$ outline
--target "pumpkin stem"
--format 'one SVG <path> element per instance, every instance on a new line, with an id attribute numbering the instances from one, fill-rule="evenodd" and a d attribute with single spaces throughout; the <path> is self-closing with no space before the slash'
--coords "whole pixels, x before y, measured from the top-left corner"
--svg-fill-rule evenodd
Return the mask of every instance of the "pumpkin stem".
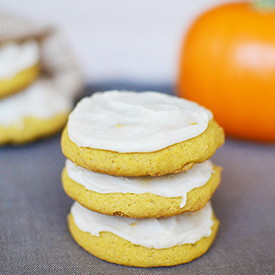
<path id="1" fill-rule="evenodd" d="M 257 9 L 267 9 L 265 10 L 275 9 L 275 0 L 255 0 L 253 5 L 255 5 L 253 6 Z"/>

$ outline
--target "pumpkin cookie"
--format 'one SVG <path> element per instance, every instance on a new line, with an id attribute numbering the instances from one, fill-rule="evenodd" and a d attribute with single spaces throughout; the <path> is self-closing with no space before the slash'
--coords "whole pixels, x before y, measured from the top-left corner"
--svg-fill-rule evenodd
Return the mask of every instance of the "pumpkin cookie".
<path id="1" fill-rule="evenodd" d="M 103 215 L 87 209 L 75 202 L 72 207 L 71 212 L 68 216 L 68 222 L 70 233 L 78 244 L 86 250 L 97 257 L 110 262 L 123 265 L 141 267 L 168 266 L 181 264 L 192 261 L 205 253 L 209 248 L 214 240 L 219 227 L 219 223 L 215 216 L 209 203 L 202 209 L 196 212 L 186 213 L 174 217 L 155 219 L 135 219 Z"/>
<path id="2" fill-rule="evenodd" d="M 209 160 L 199 164 L 195 164 L 190 170 L 175 174 L 170 174 L 158 177 L 120 177 L 107 175 L 93 172 L 79 166 L 75 166 L 71 161 L 66 160 L 66 164 L 62 174 L 62 180 L 64 189 L 68 196 L 72 198 L 88 209 L 107 215 L 116 215 L 134 218 L 156 218 L 177 215 L 187 211 L 195 211 L 199 210 L 205 206 L 220 183 L 220 178 L 221 168 L 212 164 Z"/>
<path id="3" fill-rule="evenodd" d="M 224 131 L 213 118 L 211 112 L 195 103 L 177 97 L 155 92 L 129 92 L 109 91 L 94 94 L 81 100 L 69 116 L 69 121 L 63 132 L 61 140 L 62 149 L 65 156 L 76 164 L 93 171 L 118 176 L 158 176 L 170 173 L 177 173 L 189 169 L 196 163 L 209 159 L 224 142 Z"/>
<path id="4" fill-rule="evenodd" d="M 39 63 L 40 57 L 40 53 L 38 43 L 32 40 L 21 43 L 10 42 L 3 44 L 0 48 L 0 98 L 8 96 L 21 90 L 27 87 L 37 79 L 40 73 Z"/>
<path id="5" fill-rule="evenodd" d="M 50 83 L 42 80 L 39 80 L 21 92 L 0 100 L 0 144 L 18 144 L 28 142 L 41 137 L 50 135 L 62 129 L 66 123 L 68 115 L 72 108 L 73 104 L 72 100 L 58 93 Z"/>

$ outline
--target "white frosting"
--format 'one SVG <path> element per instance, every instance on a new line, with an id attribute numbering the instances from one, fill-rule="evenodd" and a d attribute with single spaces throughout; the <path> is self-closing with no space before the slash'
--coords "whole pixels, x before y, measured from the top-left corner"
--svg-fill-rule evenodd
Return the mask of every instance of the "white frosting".
<path id="1" fill-rule="evenodd" d="M 17 44 L 13 42 L 3 45 L 0 49 L 0 78 L 11 78 L 21 71 L 37 64 L 39 60 L 40 56 L 40 52 L 38 44 L 33 39 L 22 44 Z"/>
<path id="2" fill-rule="evenodd" d="M 180 207 L 183 207 L 186 203 L 187 193 L 193 189 L 205 185 L 210 178 L 213 171 L 213 166 L 210 160 L 204 161 L 206 162 L 196 164 L 189 170 L 175 174 L 170 174 L 158 177 L 119 177 L 93 172 L 76 165 L 68 159 L 66 161 L 66 167 L 69 178 L 82 185 L 88 190 L 94 191 L 100 193 L 133 193 L 137 194 L 148 193 L 154 194 L 165 197 L 182 197 L 183 199 Z"/>
<path id="3" fill-rule="evenodd" d="M 153 92 L 108 91 L 102 93 L 98 92 L 89 97 L 83 98 L 69 116 L 68 130 L 69 138 L 80 147 L 87 147 L 122 152 L 147 152 L 160 150 L 173 144 L 195 137 L 204 132 L 208 125 L 209 120 L 212 119 L 212 113 L 206 109 L 193 102 L 170 95 Z"/>
<path id="4" fill-rule="evenodd" d="M 53 116 L 64 112 L 69 113 L 73 106 L 72 100 L 59 93 L 58 92 L 49 81 L 38 80 L 34 84 L 30 86 L 26 89 L 18 93 L 0 100 L 0 125 L 6 126 L 6 127 L 14 123 L 21 123 L 24 117 L 34 117 L 44 119 L 50 118 Z"/>
<path id="5" fill-rule="evenodd" d="M 212 216 L 212 208 L 210 202 L 201 210 L 194 212 L 189 212 L 176 216 L 166 218 L 152 219 L 136 219 L 117 216 L 110 216 L 97 213 L 85 208 L 76 202 L 74 202 L 71 211 L 75 222 L 79 229 L 85 232 L 88 232 L 95 236 L 99 236 L 101 232 L 111 232 L 129 241 L 134 244 L 141 245 L 150 248 L 154 248 L 158 249 L 171 247 L 178 245 L 197 242 L 204 237 L 210 236 L 213 223 Z"/>

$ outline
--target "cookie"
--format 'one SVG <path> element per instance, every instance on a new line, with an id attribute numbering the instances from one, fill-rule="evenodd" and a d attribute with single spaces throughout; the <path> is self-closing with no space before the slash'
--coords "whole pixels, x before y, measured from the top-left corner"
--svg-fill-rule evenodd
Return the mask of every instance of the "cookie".
<path id="1" fill-rule="evenodd" d="M 0 144 L 19 144 L 31 141 L 41 137 L 48 136 L 62 129 L 66 123 L 68 115 L 72 108 L 73 103 L 71 98 L 67 98 L 59 93 L 50 82 L 40 79 L 26 89 L 21 92 L 0 100 Z"/>
<path id="2" fill-rule="evenodd" d="M 39 59 L 40 61 L 40 53 L 38 43 L 32 40 L 21 43 L 10 42 L 3 44 L 0 48 L 0 98 L 6 97 L 19 91 L 27 87 L 37 79 L 40 74 Z"/>
<path id="3" fill-rule="evenodd" d="M 210 160 L 195 165 L 187 171 L 181 172 L 177 174 L 170 174 L 158 177 L 120 177 L 107 175 L 93 172 L 79 166 L 75 166 L 71 161 L 66 160 L 66 165 L 62 174 L 62 180 L 64 189 L 68 196 L 72 198 L 88 209 L 107 215 L 116 215 L 134 218 L 156 218 L 177 215 L 187 211 L 195 211 L 199 210 L 205 206 L 220 183 L 221 168 L 212 164 Z"/>
<path id="4" fill-rule="evenodd" d="M 196 212 L 186 213 L 174 217 L 155 219 L 135 219 L 103 215 L 89 210 L 75 202 L 71 208 L 71 212 L 68 216 L 68 224 L 71 235 L 79 245 L 92 254 L 97 257 L 110 262 L 123 265 L 142 267 L 167 266 L 182 264 L 189 262 L 203 255 L 209 248 L 213 242 L 219 227 L 219 223 L 215 216 L 209 203 L 202 209 Z"/>
<path id="5" fill-rule="evenodd" d="M 68 122 L 63 132 L 61 140 L 62 151 L 66 157 L 78 165 L 92 171 L 119 176 L 157 176 L 184 171 L 191 168 L 195 163 L 199 163 L 209 159 L 224 142 L 224 131 L 213 118 L 212 113 L 196 103 L 177 97 L 155 92 L 108 91 L 94 94 L 81 100 L 70 114 Z"/>

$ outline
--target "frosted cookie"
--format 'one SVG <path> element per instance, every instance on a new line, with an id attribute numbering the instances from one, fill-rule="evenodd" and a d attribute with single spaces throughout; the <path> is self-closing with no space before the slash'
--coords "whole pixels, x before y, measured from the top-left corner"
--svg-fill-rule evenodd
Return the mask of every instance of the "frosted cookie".
<path id="1" fill-rule="evenodd" d="M 28 142 L 41 137 L 50 135 L 62 129 L 66 123 L 68 115 L 72 108 L 73 104 L 72 100 L 58 93 L 50 83 L 42 80 L 39 80 L 21 92 L 0 100 L 0 144 L 7 144 L 5 143 L 18 144 Z"/>
<path id="2" fill-rule="evenodd" d="M 195 103 L 181 98 L 155 92 L 128 92 L 110 91 L 94 94 L 81 100 L 70 114 L 68 122 L 62 134 L 61 144 L 64 155 L 78 165 L 92 171 L 119 176 L 149 176 L 164 175 L 170 173 L 177 173 L 191 168 L 195 163 L 204 161 L 212 156 L 218 147 L 224 143 L 224 132 L 214 119 L 211 112 Z"/>
<path id="3" fill-rule="evenodd" d="M 20 90 L 25 88 L 33 82 L 38 77 L 40 73 L 39 64 L 40 56 L 40 52 L 38 43 L 32 40 L 21 43 L 9 42 L 4 44 L 0 46 L 0 98 L 10 95 Z"/>
<path id="4" fill-rule="evenodd" d="M 130 218 L 109 216 L 97 213 L 87 209 L 75 202 L 72 207 L 68 219 L 69 230 L 77 243 L 86 250 L 95 256 L 104 260 L 118 264 L 132 266 L 145 267 L 177 265 L 192 261 L 205 253 L 209 248 L 214 240 L 219 227 L 219 223 L 215 216 L 209 203 L 202 209 L 195 212 L 185 213 L 174 217 L 155 219 L 132 219 Z"/>
<path id="5" fill-rule="evenodd" d="M 62 174 L 62 180 L 64 189 L 68 196 L 72 198 L 88 209 L 104 214 L 111 215 L 116 215 L 134 218 L 156 218 L 177 215 L 187 211 L 195 211 L 199 210 L 205 206 L 220 183 L 220 178 L 221 168 L 212 164 L 210 160 L 194 165 L 191 169 L 175 174 L 170 174 L 158 177 L 119 177 L 93 172 L 79 166 L 75 166 L 71 161 L 66 160 L 66 164 Z"/>

